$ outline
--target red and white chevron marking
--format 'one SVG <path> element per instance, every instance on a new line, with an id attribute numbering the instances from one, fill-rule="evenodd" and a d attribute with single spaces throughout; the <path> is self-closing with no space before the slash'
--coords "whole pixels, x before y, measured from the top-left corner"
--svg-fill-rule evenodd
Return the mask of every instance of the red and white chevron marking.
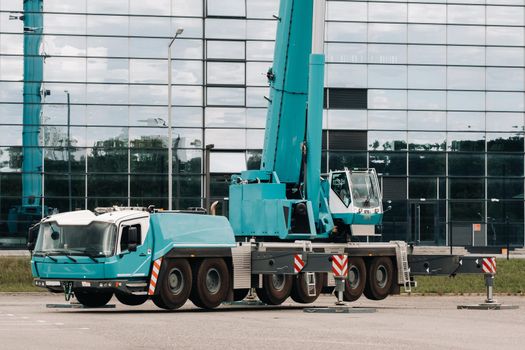
<path id="1" fill-rule="evenodd" d="M 490 257 L 492 258 L 483 258 L 482 265 L 482 269 L 484 273 L 491 274 L 495 274 L 496 272 L 496 258 L 494 257 Z"/>
<path id="2" fill-rule="evenodd" d="M 302 260 L 302 256 L 300 254 L 296 254 L 294 257 L 294 272 L 296 273 L 300 273 L 304 267 L 305 266 L 305 262 Z"/>
<path id="3" fill-rule="evenodd" d="M 153 264 L 152 270 L 149 287 L 148 294 L 148 295 L 152 295 L 154 294 L 158 278 L 160 271 L 162 260 L 162 258 L 158 258 L 160 259 L 155 260 Z"/>
<path id="4" fill-rule="evenodd" d="M 348 256 L 346 255 L 333 255 L 332 258 L 332 271 L 334 275 L 334 277 L 345 277 L 346 279 L 348 272 Z"/>

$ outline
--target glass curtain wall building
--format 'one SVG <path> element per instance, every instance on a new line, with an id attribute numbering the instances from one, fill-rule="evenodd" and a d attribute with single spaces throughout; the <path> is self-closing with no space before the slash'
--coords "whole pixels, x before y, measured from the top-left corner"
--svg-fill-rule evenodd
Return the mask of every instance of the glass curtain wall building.
<path id="1" fill-rule="evenodd" d="M 42 3 L 42 28 L 25 26 L 23 0 L 0 1 L 0 248 L 23 244 L 28 218 L 14 215 L 23 202 L 23 173 L 24 83 L 32 79 L 24 75 L 24 39 L 39 34 L 41 42 L 36 55 L 43 58 L 43 77 L 35 82 L 41 85 L 40 138 L 42 205 L 51 210 L 64 211 L 114 205 L 168 207 L 168 46 L 178 27 L 185 29 L 172 46 L 173 184 L 173 208 L 202 206 L 206 195 L 204 159 L 206 145 L 214 144 L 210 159 L 212 201 L 227 196 L 227 176 L 233 172 L 259 167 L 264 131 L 268 90 L 266 73 L 272 61 L 278 0 L 159 0 L 152 2 L 133 0 L 28 0 Z M 380 178 L 385 200 L 393 207 L 385 215 L 382 240 L 400 239 L 429 245 L 509 245 L 524 246 L 525 6 L 521 0 L 327 1 L 326 46 L 326 98 L 323 170 L 375 166 Z"/>

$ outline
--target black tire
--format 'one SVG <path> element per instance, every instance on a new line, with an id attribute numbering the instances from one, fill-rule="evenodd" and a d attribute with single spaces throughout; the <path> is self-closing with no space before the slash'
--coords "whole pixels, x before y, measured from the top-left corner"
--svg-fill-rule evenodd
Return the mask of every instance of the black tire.
<path id="1" fill-rule="evenodd" d="M 84 289 L 74 289 L 74 294 L 79 303 L 85 306 L 90 307 L 101 307 L 107 304 L 111 299 L 114 293 L 110 291 L 99 291 Z"/>
<path id="2" fill-rule="evenodd" d="M 268 305 L 280 305 L 290 296 L 293 284 L 293 275 L 275 275 L 263 275 L 263 288 L 256 288 L 256 293 L 260 300 L 264 303 Z"/>
<path id="3" fill-rule="evenodd" d="M 248 295 L 250 290 L 248 289 L 235 289 L 233 292 L 233 300 L 236 301 L 241 301 L 245 299 Z"/>
<path id="4" fill-rule="evenodd" d="M 366 266 L 363 258 L 357 257 L 348 257 L 348 277 L 345 282 L 345 289 L 343 293 L 343 300 L 348 302 L 354 301 L 360 298 L 365 288 L 367 275 L 366 272 Z"/>
<path id="5" fill-rule="evenodd" d="M 389 257 L 377 257 L 372 259 L 368 265 L 367 272 L 367 282 L 364 291 L 364 295 L 371 300 L 384 300 L 390 293 L 390 292 L 394 278 L 394 267 L 392 261 Z"/>
<path id="6" fill-rule="evenodd" d="M 144 304 L 148 299 L 148 295 L 135 295 L 118 291 L 116 293 L 115 291 L 115 296 L 122 304 L 132 306 L 136 306 Z"/>
<path id="7" fill-rule="evenodd" d="M 157 286 L 157 294 L 152 296 L 152 300 L 156 306 L 164 309 L 171 310 L 179 308 L 185 304 L 190 294 L 192 287 L 192 273 L 190 263 L 185 259 L 166 259 L 162 265 Z"/>
<path id="8" fill-rule="evenodd" d="M 320 273 L 316 273 L 315 276 L 316 281 L 315 290 L 316 294 L 313 296 L 308 296 L 308 291 L 306 277 L 306 273 L 301 273 L 293 277 L 293 284 L 290 296 L 294 301 L 298 303 L 305 304 L 313 303 L 319 296 L 321 292 L 323 285 L 323 275 Z"/>
<path id="9" fill-rule="evenodd" d="M 227 298 L 230 286 L 230 276 L 228 267 L 225 261 L 221 258 L 208 258 L 210 259 L 205 259 L 198 265 L 196 273 L 194 275 L 194 281 L 190 299 L 195 305 L 201 308 L 210 309 L 216 308 L 218 306 Z"/>

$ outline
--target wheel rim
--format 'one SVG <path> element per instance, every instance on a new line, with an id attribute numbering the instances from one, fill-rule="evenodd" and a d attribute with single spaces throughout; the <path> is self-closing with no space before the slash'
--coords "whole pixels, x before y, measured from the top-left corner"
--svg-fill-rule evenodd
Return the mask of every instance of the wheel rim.
<path id="1" fill-rule="evenodd" d="M 184 287 L 184 278 L 182 272 L 177 268 L 173 268 L 170 272 L 168 278 L 168 283 L 170 290 L 173 294 L 180 294 Z"/>
<path id="2" fill-rule="evenodd" d="M 358 270 L 356 266 L 351 266 L 348 273 L 348 282 L 349 286 L 351 289 L 355 289 L 359 286 L 360 282 L 360 275 Z"/>
<path id="3" fill-rule="evenodd" d="M 274 275 L 276 274 L 272 275 L 272 285 L 274 289 L 280 291 L 284 289 L 285 285 L 285 276 L 283 275 Z"/>
<path id="4" fill-rule="evenodd" d="M 376 271 L 376 279 L 377 283 L 380 288 L 384 288 L 387 284 L 388 280 L 388 276 L 386 267 L 383 265 L 379 265 Z"/>
<path id="5" fill-rule="evenodd" d="M 209 269 L 206 275 L 206 287 L 208 291 L 212 294 L 216 294 L 220 289 L 221 285 L 221 279 L 220 274 L 218 270 L 214 268 L 210 268 L 212 269 Z"/>

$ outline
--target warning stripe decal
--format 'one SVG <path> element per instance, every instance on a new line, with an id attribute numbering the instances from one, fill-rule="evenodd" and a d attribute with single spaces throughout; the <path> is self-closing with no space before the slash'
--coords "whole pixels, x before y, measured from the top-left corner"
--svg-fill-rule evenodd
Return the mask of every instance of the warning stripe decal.
<path id="1" fill-rule="evenodd" d="M 303 262 L 302 257 L 300 254 L 296 254 L 294 257 L 294 272 L 297 273 L 301 272 L 305 265 L 304 260 Z"/>
<path id="2" fill-rule="evenodd" d="M 482 269 L 484 273 L 495 274 L 496 272 L 496 258 L 492 257 L 493 258 L 483 258 L 482 265 Z"/>
<path id="3" fill-rule="evenodd" d="M 152 270 L 149 287 L 148 291 L 148 295 L 153 295 L 155 291 L 155 289 L 160 271 L 161 264 L 162 262 L 162 258 L 158 258 L 160 259 L 155 260 L 153 264 Z"/>
<path id="4" fill-rule="evenodd" d="M 348 273 L 348 256 L 346 255 L 333 255 L 332 258 L 332 271 L 335 277 L 346 277 Z"/>

